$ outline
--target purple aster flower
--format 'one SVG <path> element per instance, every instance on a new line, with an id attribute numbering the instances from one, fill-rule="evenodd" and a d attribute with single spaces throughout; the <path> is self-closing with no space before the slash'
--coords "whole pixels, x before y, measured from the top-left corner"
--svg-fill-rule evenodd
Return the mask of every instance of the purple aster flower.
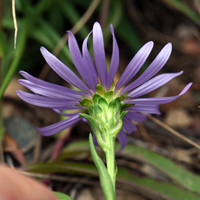
<path id="1" fill-rule="evenodd" d="M 126 134 L 130 134 L 138 128 L 132 123 L 133 121 L 140 122 L 144 121 L 148 114 L 160 114 L 158 105 L 170 102 L 182 95 L 189 89 L 192 83 L 190 83 L 184 88 L 180 94 L 176 96 L 155 98 L 138 98 L 158 88 L 182 73 L 182 71 L 177 73 L 167 73 L 155 76 L 158 71 L 165 65 L 172 51 L 172 46 L 170 42 L 164 47 L 153 61 L 143 73 L 138 78 L 128 85 L 127 84 L 136 74 L 141 68 L 148 57 L 153 47 L 153 42 L 146 43 L 137 53 L 130 62 L 117 83 L 113 88 L 112 84 L 119 65 L 119 50 L 112 25 L 110 26 L 113 42 L 113 49 L 109 71 L 107 71 L 106 56 L 105 58 L 104 44 L 102 31 L 100 25 L 96 22 L 93 27 L 93 44 L 94 64 L 87 47 L 87 43 L 90 33 L 85 39 L 82 46 L 82 54 L 79 48 L 76 40 L 73 34 L 68 30 L 68 44 L 70 53 L 75 66 L 82 79 L 81 79 L 75 74 L 65 65 L 47 50 L 43 47 L 41 47 L 41 52 L 46 61 L 55 72 L 66 81 L 81 90 L 80 91 L 74 90 L 68 88 L 43 81 L 34 77 L 23 71 L 19 73 L 26 79 L 20 79 L 19 83 L 23 85 L 33 92 L 33 94 L 21 91 L 17 91 L 18 96 L 26 102 L 39 106 L 51 108 L 56 112 L 60 114 L 68 117 L 67 119 L 46 127 L 38 128 L 42 135 L 49 136 L 57 133 L 73 125 L 82 119 L 79 115 L 80 112 L 87 112 L 88 106 L 82 103 L 82 100 L 88 100 L 88 102 L 92 102 L 92 97 L 98 92 L 96 88 L 97 84 L 101 84 L 105 92 L 112 90 L 114 93 L 115 98 L 123 96 L 124 97 L 121 104 L 130 105 L 124 109 L 129 111 L 125 116 L 123 122 L 123 126 L 118 136 L 122 148 L 124 148 L 127 143 L 127 138 Z M 64 110 L 74 110 L 74 112 L 68 114 L 61 112 Z"/>

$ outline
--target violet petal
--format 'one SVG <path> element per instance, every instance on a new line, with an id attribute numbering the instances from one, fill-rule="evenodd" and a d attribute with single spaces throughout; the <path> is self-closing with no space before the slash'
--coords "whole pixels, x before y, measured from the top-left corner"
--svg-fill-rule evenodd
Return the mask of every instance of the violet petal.
<path id="1" fill-rule="evenodd" d="M 40 95 L 54 98 L 70 100 L 75 100 L 80 101 L 82 98 L 79 96 L 73 95 L 75 94 L 67 93 L 63 93 L 63 91 L 52 89 L 54 88 L 44 87 L 41 85 L 37 85 L 29 81 L 24 79 L 21 79 L 17 81 L 19 82 L 19 83 L 27 88 L 33 92 Z"/>
<path id="2" fill-rule="evenodd" d="M 160 115 L 161 113 L 159 110 L 159 109 L 158 105 L 152 105 L 147 102 L 144 102 L 147 104 L 137 104 L 131 107 L 129 107 L 125 110 L 139 112 L 143 113 L 154 114 Z"/>
<path id="3" fill-rule="evenodd" d="M 93 141 L 95 146 L 99 146 L 95 135 L 93 132 L 92 137 L 93 135 Z"/>
<path id="4" fill-rule="evenodd" d="M 140 98 L 128 100 L 126 103 L 129 104 L 138 104 L 136 103 L 141 104 L 163 104 L 168 103 L 176 99 L 181 96 L 185 93 L 186 93 L 189 88 L 191 87 L 192 83 L 189 83 L 181 92 L 179 95 L 168 97 L 151 98 Z"/>
<path id="5" fill-rule="evenodd" d="M 47 50 L 43 47 L 40 48 L 42 54 L 46 61 L 53 70 L 61 77 L 66 81 L 71 84 L 80 89 L 88 93 L 89 94 L 91 94 L 91 92 L 89 88 L 81 81 L 79 77 L 72 72 L 68 67 L 52 54 Z"/>
<path id="6" fill-rule="evenodd" d="M 114 32 L 113 27 L 114 26 L 110 25 L 110 29 L 113 39 L 112 55 L 110 66 L 110 67 L 107 80 L 107 84 L 106 88 L 108 92 L 110 88 L 114 79 L 116 73 L 118 69 L 119 63 L 119 49 L 115 36 Z"/>
<path id="7" fill-rule="evenodd" d="M 44 107 L 48 107 L 54 109 L 59 109 L 64 108 L 66 110 L 71 110 L 80 108 L 73 105 L 78 104 L 80 103 L 77 101 L 70 101 L 58 99 L 49 97 L 45 97 L 34 94 L 29 93 L 22 91 L 17 90 L 19 91 L 16 92 L 18 96 L 26 102 L 37 106 Z"/>
<path id="8" fill-rule="evenodd" d="M 97 22 L 95 22 L 93 28 L 93 48 L 94 58 L 96 66 L 98 73 L 102 86 L 106 87 L 107 75 L 107 68 L 105 55 L 104 44 L 103 35 L 100 24 Z"/>
<path id="9" fill-rule="evenodd" d="M 31 82 L 37 85 L 41 85 L 42 87 L 51 88 L 55 90 L 57 90 L 63 93 L 69 93 L 82 96 L 87 96 L 87 94 L 79 91 L 68 88 L 62 86 L 47 82 L 32 76 L 26 72 L 24 71 L 20 71 L 19 73 L 25 78 Z"/>
<path id="10" fill-rule="evenodd" d="M 118 141 L 119 140 L 121 147 L 119 151 L 117 152 L 120 153 L 122 151 L 127 144 L 128 142 L 128 140 L 125 132 L 121 129 L 117 137 Z"/>
<path id="11" fill-rule="evenodd" d="M 135 89 L 127 95 L 133 98 L 135 98 L 141 96 L 154 90 L 158 88 L 177 76 L 178 76 L 184 72 L 182 71 L 178 73 L 167 73 L 159 75 L 153 78 L 142 85 Z"/>
<path id="12" fill-rule="evenodd" d="M 133 132 L 137 130 L 136 126 L 132 123 L 130 119 L 129 119 L 125 116 L 124 120 L 123 121 L 123 127 L 122 128 L 127 134 L 131 134 Z"/>
<path id="13" fill-rule="evenodd" d="M 88 35 L 85 39 L 83 43 L 82 48 L 83 59 L 89 69 L 88 72 L 88 76 L 92 76 L 91 77 L 93 81 L 91 87 L 92 90 L 95 91 L 96 91 L 96 86 L 98 83 L 98 79 L 96 70 L 92 59 L 88 50 L 87 46 L 87 42 L 90 34 L 88 34 Z"/>
<path id="14" fill-rule="evenodd" d="M 129 111 L 126 115 L 126 119 L 127 118 L 131 120 L 138 121 L 136 122 L 141 122 L 145 120 L 147 116 L 147 115 L 142 114 L 134 112 Z"/>
<path id="15" fill-rule="evenodd" d="M 68 33 L 68 44 L 71 57 L 75 66 L 77 70 L 81 76 L 85 81 L 90 88 L 93 88 L 93 81 L 90 70 L 84 61 L 84 60 L 81 54 L 79 47 L 75 38 L 73 34 L 69 31 L 67 31 Z"/>
<path id="16" fill-rule="evenodd" d="M 126 68 L 119 80 L 117 84 L 116 83 L 115 91 L 117 91 L 129 81 L 133 78 L 133 77 L 140 69 L 143 65 L 150 53 L 153 47 L 153 42 L 151 41 L 147 43 L 137 52 L 137 53 L 132 59 Z"/>
<path id="17" fill-rule="evenodd" d="M 168 60 L 172 50 L 172 46 L 171 43 L 168 43 L 160 52 L 157 56 L 145 71 L 134 81 L 123 89 L 120 93 L 120 95 L 122 95 L 126 92 L 131 90 L 144 83 L 152 77 L 165 65 Z"/>
<path id="18" fill-rule="evenodd" d="M 74 124 L 81 120 L 81 119 L 78 114 L 75 114 L 75 115 L 67 119 L 51 125 L 44 127 L 40 128 L 38 127 L 39 132 L 44 136 L 50 136 L 55 134 L 67 128 L 68 128 Z"/>

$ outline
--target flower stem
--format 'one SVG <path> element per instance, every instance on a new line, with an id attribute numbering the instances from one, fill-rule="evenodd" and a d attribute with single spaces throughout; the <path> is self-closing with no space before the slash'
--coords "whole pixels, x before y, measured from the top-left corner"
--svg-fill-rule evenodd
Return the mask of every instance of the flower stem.
<path id="1" fill-rule="evenodd" d="M 105 151 L 106 156 L 107 168 L 107 170 L 110 176 L 111 180 L 113 184 L 114 192 L 115 190 L 115 183 L 116 179 L 115 168 L 115 150 L 114 152 L 115 146 L 115 141 L 111 135 L 109 138 L 108 136 L 109 143 L 109 147 L 110 147 L 107 151 L 106 153 Z"/>

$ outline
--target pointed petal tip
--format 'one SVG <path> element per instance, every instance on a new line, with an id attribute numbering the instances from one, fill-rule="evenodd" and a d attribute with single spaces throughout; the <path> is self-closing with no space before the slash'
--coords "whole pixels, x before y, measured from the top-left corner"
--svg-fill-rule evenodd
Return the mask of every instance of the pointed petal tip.
<path id="1" fill-rule="evenodd" d="M 95 22 L 93 26 L 93 32 L 97 31 L 101 31 L 102 33 L 101 24 L 100 26 L 99 22 Z"/>
<path id="2" fill-rule="evenodd" d="M 21 90 L 17 90 L 16 93 L 21 99 L 21 93 L 22 91 Z"/>
<path id="3" fill-rule="evenodd" d="M 186 86 L 179 95 L 180 96 L 187 92 L 189 88 L 190 88 L 193 83 L 192 81 L 191 83 L 190 83 L 187 85 Z"/>
<path id="4" fill-rule="evenodd" d="M 185 71 L 182 70 L 176 73 L 170 73 L 173 74 L 178 74 L 178 77 L 180 75 Z"/>
<path id="5" fill-rule="evenodd" d="M 40 49 L 41 52 L 45 51 L 47 49 L 45 47 L 41 46 Z"/>
<path id="6" fill-rule="evenodd" d="M 69 34 L 67 35 L 71 35 L 70 36 L 74 34 L 69 30 L 65 31 Z"/>
<path id="7" fill-rule="evenodd" d="M 112 34 L 114 31 L 113 25 L 111 23 L 110 26 L 110 30 Z"/>
<path id="8" fill-rule="evenodd" d="M 40 49 L 40 51 L 43 57 L 44 57 L 44 59 L 47 54 L 51 54 L 45 47 L 41 46 Z"/>
<path id="9" fill-rule="evenodd" d="M 163 47 L 164 53 L 167 52 L 169 52 L 170 55 L 172 51 L 172 43 L 170 42 L 168 43 Z"/>
<path id="10" fill-rule="evenodd" d="M 20 70 L 19 73 L 20 74 L 23 76 L 23 74 L 26 74 L 26 72 L 22 70 Z"/>
<path id="11" fill-rule="evenodd" d="M 171 48 L 172 48 L 172 43 L 170 42 L 165 45 L 166 46 L 167 46 Z"/>
<path id="12" fill-rule="evenodd" d="M 21 84 L 25 79 L 18 79 L 17 82 Z"/>
<path id="13" fill-rule="evenodd" d="M 150 41 L 146 43 L 145 46 L 153 47 L 154 46 L 154 42 L 152 41 Z"/>
<path id="14" fill-rule="evenodd" d="M 93 27 L 96 26 L 100 26 L 100 23 L 96 21 L 93 26 Z"/>

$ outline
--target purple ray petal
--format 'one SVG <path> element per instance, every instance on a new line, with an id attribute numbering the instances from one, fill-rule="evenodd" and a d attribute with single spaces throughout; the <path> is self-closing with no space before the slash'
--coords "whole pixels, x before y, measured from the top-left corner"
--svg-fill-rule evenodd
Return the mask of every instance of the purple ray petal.
<path id="1" fill-rule="evenodd" d="M 110 66 L 110 67 L 107 80 L 107 85 L 106 87 L 107 91 L 109 90 L 111 86 L 114 79 L 116 73 L 118 69 L 119 63 L 119 49 L 115 36 L 114 32 L 113 27 L 114 26 L 110 25 L 110 29 L 113 39 L 112 55 Z"/>
<path id="2" fill-rule="evenodd" d="M 163 104 L 168 103 L 175 100 L 176 99 L 182 95 L 187 92 L 187 90 L 191 87 L 192 83 L 189 83 L 181 92 L 179 95 L 168 97 L 151 98 L 140 98 L 128 100 L 126 103 L 129 104 L 146 104 L 150 105 L 153 104 L 151 105 L 156 104 Z"/>
<path id="3" fill-rule="evenodd" d="M 160 113 L 158 105 L 152 105 L 147 102 L 145 103 L 147 104 L 137 104 L 131 107 L 129 107 L 125 110 L 139 112 L 143 113 L 154 114 L 160 115 L 162 113 Z"/>
<path id="4" fill-rule="evenodd" d="M 83 59 L 89 69 L 88 72 L 89 70 L 89 74 L 87 75 L 91 76 L 91 77 L 93 81 L 91 87 L 92 90 L 95 91 L 96 91 L 96 86 L 98 83 L 98 79 L 96 70 L 92 59 L 89 53 L 87 46 L 87 42 L 90 34 L 88 34 L 88 35 L 85 39 L 82 46 Z"/>
<path id="5" fill-rule="evenodd" d="M 123 150 L 126 145 L 127 145 L 128 141 L 126 134 L 123 130 L 120 130 L 119 134 L 118 134 L 117 138 L 119 141 L 121 145 L 121 147 L 119 151 L 116 153 L 119 153 Z"/>
<path id="6" fill-rule="evenodd" d="M 99 146 L 95 135 L 93 132 L 92 137 L 93 135 L 93 141 L 95 146 Z"/>
<path id="7" fill-rule="evenodd" d="M 133 97 L 131 98 L 135 98 L 141 96 L 154 90 L 158 88 L 168 82 L 175 77 L 183 73 L 183 71 L 182 71 L 178 73 L 167 73 L 159 75 L 153 78 L 137 88 L 128 94 L 128 96 Z"/>
<path id="8" fill-rule="evenodd" d="M 86 123 L 88 123 L 88 121 L 84 118 L 82 118 L 82 121 Z"/>
<path id="9" fill-rule="evenodd" d="M 90 68 L 86 65 L 88 63 L 85 63 L 81 54 L 79 47 L 75 38 L 73 34 L 69 31 L 67 31 L 68 33 L 68 44 L 71 57 L 75 66 L 79 73 L 85 81 L 90 88 L 94 88 L 93 80 L 91 74 Z"/>
<path id="10" fill-rule="evenodd" d="M 130 62 L 123 73 L 118 82 L 116 85 L 115 90 L 116 92 L 129 81 L 133 78 L 133 77 L 140 69 L 143 65 L 150 53 L 153 47 L 153 41 L 146 43 L 137 53 Z"/>
<path id="11" fill-rule="evenodd" d="M 56 89 L 44 87 L 40 85 L 37 85 L 27 80 L 23 79 L 19 79 L 18 81 L 19 83 L 27 88 L 33 92 L 40 95 L 50 97 L 61 99 L 70 100 L 75 100 L 80 101 L 82 98 L 79 96 L 77 96 L 73 94 L 60 92 L 59 90 L 54 90 Z"/>
<path id="12" fill-rule="evenodd" d="M 122 95 L 126 92 L 131 90 L 144 83 L 156 74 L 165 64 L 169 58 L 170 55 L 172 50 L 172 46 L 171 43 L 168 43 L 160 52 L 157 56 L 145 71 L 134 81 L 126 87 L 120 92 L 120 95 Z"/>
<path id="13" fill-rule="evenodd" d="M 91 95 L 91 92 L 89 88 L 82 82 L 78 76 L 73 73 L 70 69 L 57 58 L 47 50 L 43 47 L 40 48 L 42 54 L 46 61 L 53 70 L 61 77 L 66 81 L 78 88 L 86 92 Z"/>
<path id="14" fill-rule="evenodd" d="M 144 115 L 139 113 L 129 111 L 126 115 L 126 119 L 127 118 L 131 120 L 138 121 L 136 122 L 141 122 L 145 120 L 147 116 L 148 115 Z"/>
<path id="15" fill-rule="evenodd" d="M 65 93 L 75 94 L 76 95 L 87 96 L 87 94 L 76 90 L 71 90 L 73 89 L 68 88 L 58 85 L 50 83 L 34 77 L 29 74 L 28 73 L 24 71 L 20 71 L 19 73 L 25 78 L 31 82 L 37 85 L 41 85 L 42 87 L 51 88 L 60 92 Z"/>
<path id="16" fill-rule="evenodd" d="M 69 117 L 74 115 L 75 114 L 79 114 L 81 112 L 71 113 L 65 113 L 60 111 L 62 110 L 57 109 L 53 109 L 56 113 L 61 114 L 61 115 Z"/>
<path id="17" fill-rule="evenodd" d="M 59 132 L 67 128 L 68 128 L 74 124 L 81 120 L 81 119 L 78 114 L 75 114 L 75 115 L 67 119 L 51 125 L 45 127 L 39 128 L 38 129 L 40 133 L 44 136 L 50 136 Z"/>
<path id="18" fill-rule="evenodd" d="M 73 105 L 78 104 L 80 103 L 77 101 L 70 101 L 58 99 L 53 98 L 49 97 L 45 97 L 33 94 L 18 90 L 17 92 L 16 92 L 18 96 L 26 102 L 37 106 L 44 107 L 48 107 L 54 109 L 58 109 L 65 108 L 61 110 L 71 110 L 79 108 Z"/>
<path id="19" fill-rule="evenodd" d="M 96 66 L 98 73 L 102 86 L 106 87 L 107 75 L 107 68 L 105 54 L 104 45 L 103 34 L 99 23 L 97 22 L 96 21 L 93 27 L 93 48 L 94 58 Z"/>
<path id="20" fill-rule="evenodd" d="M 125 116 L 123 121 L 123 125 L 122 129 L 128 134 L 130 134 L 138 129 L 136 127 L 130 120 L 130 119 Z"/>

